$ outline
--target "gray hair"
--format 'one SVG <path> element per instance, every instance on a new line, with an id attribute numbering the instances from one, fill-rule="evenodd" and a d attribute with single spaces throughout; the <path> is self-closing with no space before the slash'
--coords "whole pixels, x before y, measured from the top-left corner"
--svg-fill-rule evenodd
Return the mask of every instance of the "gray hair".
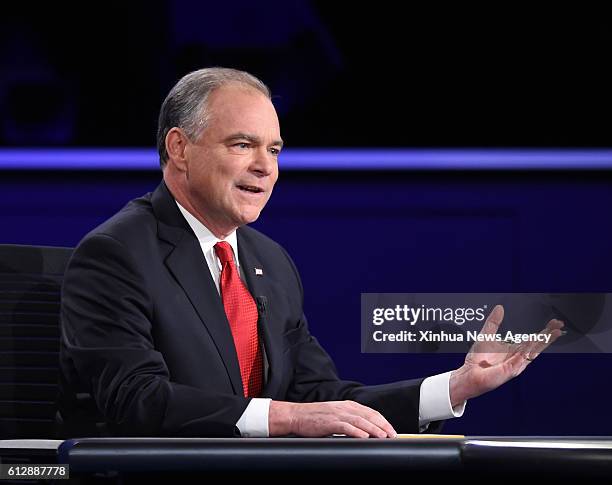
<path id="1" fill-rule="evenodd" d="M 210 113 L 207 109 L 207 101 L 210 93 L 224 85 L 232 83 L 239 83 L 253 88 L 259 91 L 270 99 L 271 95 L 269 88 L 260 80 L 254 76 L 246 72 L 228 68 L 213 67 L 198 70 L 190 73 L 181 78 L 171 90 L 162 104 L 158 120 L 157 145 L 161 168 L 165 166 L 169 158 L 165 144 L 165 140 L 168 133 L 173 127 L 181 128 L 193 142 L 197 139 L 210 120 Z"/>

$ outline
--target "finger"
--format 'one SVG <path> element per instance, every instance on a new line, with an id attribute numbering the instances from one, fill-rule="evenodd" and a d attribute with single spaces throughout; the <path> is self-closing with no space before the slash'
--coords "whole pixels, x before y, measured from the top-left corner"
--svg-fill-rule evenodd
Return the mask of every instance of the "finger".
<path id="1" fill-rule="evenodd" d="M 388 437 L 395 438 L 397 435 L 397 433 L 393 427 L 386 419 L 382 414 L 375 410 L 371 410 L 366 417 L 367 419 L 385 432 Z"/>
<path id="2" fill-rule="evenodd" d="M 521 344 L 519 351 L 524 357 L 528 364 L 532 361 L 563 334 L 562 328 L 564 324 L 561 320 L 554 319 L 549 321 L 547 325 L 538 335 L 542 335 L 547 336 L 547 340 L 528 342 Z"/>
<path id="3" fill-rule="evenodd" d="M 480 334 L 493 334 L 497 333 L 499 327 L 503 319 L 504 315 L 504 310 L 502 305 L 496 305 L 491 312 L 487 318 L 484 325 L 481 330 Z"/>
<path id="4" fill-rule="evenodd" d="M 516 377 L 546 348 L 562 335 L 563 322 L 559 320 L 553 319 L 547 325 L 539 334 L 550 334 L 549 342 L 530 342 L 520 345 L 517 352 L 508 359 L 505 363 L 512 377 Z"/>
<path id="5" fill-rule="evenodd" d="M 551 319 L 547 324 L 544 329 L 537 334 L 540 335 L 548 336 L 548 341 L 539 341 L 529 342 L 530 345 L 525 349 L 525 353 L 534 353 L 539 354 L 547 347 L 551 344 L 563 333 L 561 330 L 565 324 L 563 322 L 557 319 Z"/>
<path id="6" fill-rule="evenodd" d="M 353 426 L 364 431 L 370 436 L 377 438 L 384 438 L 388 437 L 387 433 L 383 430 L 370 421 L 361 416 L 357 415 L 348 415 L 343 419 Z"/>
<path id="7" fill-rule="evenodd" d="M 522 373 L 524 369 L 528 366 L 531 361 L 525 353 L 519 352 L 511 357 L 506 363 L 508 367 L 510 374 L 509 378 L 513 378 L 516 377 Z"/>
<path id="8" fill-rule="evenodd" d="M 557 339 L 557 338 L 564 333 L 560 329 L 565 325 L 562 321 L 555 319 L 551 319 L 543 330 L 538 333 L 538 335 L 548 335 L 548 343 L 546 340 L 540 341 L 541 340 L 526 341 L 519 344 L 512 350 L 511 354 L 520 353 L 525 356 L 527 360 L 531 361 Z"/>
<path id="9" fill-rule="evenodd" d="M 385 431 L 386 435 L 390 437 L 396 437 L 397 433 L 393 427 L 381 413 L 371 408 L 356 402 L 352 401 L 348 401 L 357 414 L 363 417 L 374 424 L 379 428 Z"/>
<path id="10" fill-rule="evenodd" d="M 556 319 L 551 319 L 547 324 L 545 328 L 541 331 L 545 331 L 547 330 L 551 331 L 557 329 L 562 329 L 564 326 L 564 322 L 560 320 Z"/>
<path id="11" fill-rule="evenodd" d="M 363 430 L 347 422 L 340 422 L 338 429 L 338 434 L 343 434 L 350 437 L 359 438 L 369 438 L 369 434 Z M 330 434 L 336 433 L 335 429 Z"/>
<path id="12" fill-rule="evenodd" d="M 548 335 L 548 342 L 545 341 L 541 342 L 535 342 L 531 349 L 529 349 L 528 358 L 532 360 L 534 359 L 548 347 L 554 343 L 563 333 L 562 329 L 562 322 L 558 321 L 557 320 L 557 324 L 550 325 L 539 334 Z M 558 326 L 560 322 L 561 326 Z"/>

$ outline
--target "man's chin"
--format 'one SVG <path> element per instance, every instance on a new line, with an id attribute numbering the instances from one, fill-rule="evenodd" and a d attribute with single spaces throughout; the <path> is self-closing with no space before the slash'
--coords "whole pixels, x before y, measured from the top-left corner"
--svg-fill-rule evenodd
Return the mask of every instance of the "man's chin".
<path id="1" fill-rule="evenodd" d="M 241 213 L 240 220 L 240 225 L 242 225 L 249 224 L 254 222 L 259 218 L 261 211 L 260 209 L 256 210 L 252 210 L 244 211 Z"/>

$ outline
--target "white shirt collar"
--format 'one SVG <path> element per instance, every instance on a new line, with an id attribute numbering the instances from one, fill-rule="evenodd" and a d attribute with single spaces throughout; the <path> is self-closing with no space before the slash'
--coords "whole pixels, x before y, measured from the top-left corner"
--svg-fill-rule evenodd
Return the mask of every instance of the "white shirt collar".
<path id="1" fill-rule="evenodd" d="M 209 251 L 214 251 L 214 245 L 220 241 L 227 241 L 232 247 L 236 264 L 239 268 L 238 248 L 236 231 L 235 230 L 231 233 L 223 240 L 218 238 L 204 225 L 194 216 L 176 201 L 175 201 L 180 211 L 185 218 L 198 240 L 202 249 L 205 254 Z"/>

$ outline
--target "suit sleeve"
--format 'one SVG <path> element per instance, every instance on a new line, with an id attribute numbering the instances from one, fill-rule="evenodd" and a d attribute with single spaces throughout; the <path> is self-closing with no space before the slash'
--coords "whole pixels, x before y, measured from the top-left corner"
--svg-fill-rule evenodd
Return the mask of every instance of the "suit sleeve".
<path id="1" fill-rule="evenodd" d="M 287 395 L 288 401 L 305 402 L 316 402 L 334 400 L 352 400 L 377 410 L 389 421 L 398 433 L 419 433 L 419 413 L 420 387 L 423 379 L 406 380 L 382 385 L 366 386 L 358 382 L 342 380 L 338 377 L 337 369 L 331 358 L 309 331 L 308 324 L 303 312 L 300 320 L 287 337 L 292 362 L 294 366 L 292 382 Z M 297 270 L 292 260 L 285 252 L 294 273 L 299 290 L 303 299 L 303 290 Z M 437 432 L 441 429 L 443 422 L 432 422 L 427 429 L 428 432 Z"/>
<path id="2" fill-rule="evenodd" d="M 66 273 L 62 293 L 61 321 L 62 325 L 62 359 L 68 361 L 79 387 L 74 393 L 90 393 L 102 418 L 114 435 L 181 436 L 235 436 L 238 432 L 235 425 L 248 404 L 249 399 L 234 395 L 211 392 L 173 382 L 163 357 L 155 348 L 152 329 L 155 307 L 147 288 L 147 282 L 122 244 L 110 236 L 98 234 L 85 239 L 75 251 Z"/>

